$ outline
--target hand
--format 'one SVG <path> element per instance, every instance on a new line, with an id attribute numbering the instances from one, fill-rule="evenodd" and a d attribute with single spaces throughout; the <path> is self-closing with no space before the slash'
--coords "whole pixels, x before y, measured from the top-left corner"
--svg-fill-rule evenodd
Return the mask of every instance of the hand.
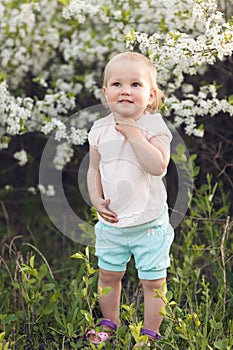
<path id="1" fill-rule="evenodd" d="M 93 204 L 100 216 L 106 221 L 112 223 L 116 223 L 118 222 L 117 215 L 108 209 L 108 205 L 110 204 L 110 199 L 108 199 L 98 198 Z"/>
<path id="2" fill-rule="evenodd" d="M 116 118 L 116 122 L 115 129 L 119 132 L 127 139 L 133 139 L 137 137 L 139 135 L 140 131 L 137 125 L 135 120 L 132 118 L 118 118 L 120 117 Z"/>

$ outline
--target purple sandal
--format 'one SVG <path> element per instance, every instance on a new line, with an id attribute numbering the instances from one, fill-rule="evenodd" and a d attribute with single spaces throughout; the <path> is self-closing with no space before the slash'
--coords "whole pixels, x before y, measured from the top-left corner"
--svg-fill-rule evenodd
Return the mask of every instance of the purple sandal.
<path id="1" fill-rule="evenodd" d="M 156 332 L 152 330 L 148 329 L 141 329 L 141 332 L 139 332 L 143 335 L 147 335 L 149 338 L 147 342 L 145 343 L 140 343 L 136 344 L 136 347 L 140 347 L 140 348 L 144 345 L 145 347 L 145 345 L 149 347 L 151 346 L 150 341 L 150 340 L 155 341 L 162 338 L 163 337 Z M 156 346 L 155 349 L 153 350 L 156 350 Z"/>
<path id="2" fill-rule="evenodd" d="M 105 341 L 111 337 L 111 330 L 116 331 L 117 327 L 117 325 L 110 320 L 108 319 L 104 319 L 97 325 L 100 326 L 106 326 L 110 328 L 110 330 L 109 331 L 105 331 L 97 332 L 93 329 L 87 332 L 86 334 L 86 338 L 90 340 L 93 344 L 97 345 Z"/>
<path id="3" fill-rule="evenodd" d="M 157 340 L 162 338 L 163 337 L 156 332 L 152 330 L 148 329 L 141 329 L 141 334 L 144 335 L 148 335 L 150 339 L 151 338 L 153 340 Z"/>

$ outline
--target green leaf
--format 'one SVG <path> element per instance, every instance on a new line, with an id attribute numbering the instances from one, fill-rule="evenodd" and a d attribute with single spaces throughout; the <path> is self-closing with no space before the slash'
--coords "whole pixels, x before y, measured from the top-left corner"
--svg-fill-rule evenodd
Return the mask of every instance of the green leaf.
<path id="1" fill-rule="evenodd" d="M 30 278 L 29 282 L 28 280 L 29 285 L 32 285 L 37 283 L 37 279 L 35 278 Z"/>
<path id="2" fill-rule="evenodd" d="M 86 256 L 89 260 L 89 247 L 87 246 L 85 250 Z"/>
<path id="3" fill-rule="evenodd" d="M 42 288 L 42 292 L 45 292 L 53 290 L 55 288 L 55 284 L 53 283 L 47 283 L 49 284 L 45 284 Z"/>
<path id="4" fill-rule="evenodd" d="M 173 295 L 172 291 L 169 290 L 166 294 L 166 297 L 168 301 L 171 301 L 173 297 Z"/>
<path id="5" fill-rule="evenodd" d="M 183 154 L 185 151 L 185 146 L 181 143 L 180 143 L 176 146 L 176 150 L 178 154 Z"/>
<path id="6" fill-rule="evenodd" d="M 1 83 L 6 80 L 7 77 L 4 73 L 0 72 L 0 83 Z"/>
<path id="7" fill-rule="evenodd" d="M 169 301 L 169 305 L 172 307 L 173 307 L 177 305 L 175 301 L 171 301 L 170 303 Z"/>
<path id="8" fill-rule="evenodd" d="M 233 95 L 231 95 L 228 97 L 228 101 L 230 105 L 233 105 Z"/>
<path id="9" fill-rule="evenodd" d="M 71 256 L 71 258 L 80 259 L 86 260 L 86 258 L 84 254 L 79 252 L 76 253 Z"/>
<path id="10" fill-rule="evenodd" d="M 89 275 L 91 275 L 95 273 L 96 271 L 97 273 L 97 270 L 88 265 L 87 269 L 88 267 L 88 271 Z"/>
<path id="11" fill-rule="evenodd" d="M 59 0 L 57 1 L 63 5 L 68 6 L 70 4 L 70 0 Z"/>
<path id="12" fill-rule="evenodd" d="M 133 42 L 136 40 L 136 35 L 134 29 L 132 28 L 127 36 L 126 34 L 125 36 L 125 40 L 127 40 Z"/>
<path id="13" fill-rule="evenodd" d="M 35 256 L 33 255 L 30 259 L 30 263 L 29 263 L 31 268 L 35 268 L 34 267 Z"/>
<path id="14" fill-rule="evenodd" d="M 17 282 L 13 282 L 12 285 L 14 287 L 17 289 L 20 289 L 20 284 Z"/>
<path id="15" fill-rule="evenodd" d="M 166 307 L 162 306 L 161 311 L 158 313 L 164 317 L 166 317 L 167 313 L 165 308 Z"/>
<path id="16" fill-rule="evenodd" d="M 8 324 L 12 322 L 14 322 L 18 320 L 18 317 L 14 314 L 10 314 L 8 315 L 9 316 L 3 315 L 7 317 L 5 317 L 1 320 L 2 324 Z"/>
<path id="17" fill-rule="evenodd" d="M 42 264 L 39 269 L 38 275 L 38 279 L 41 281 L 46 275 L 48 270 L 46 264 Z"/>
<path id="18" fill-rule="evenodd" d="M 227 350 L 228 340 L 229 339 L 220 339 L 222 340 L 217 340 L 214 344 L 214 346 L 218 349 L 223 350 Z"/>
<path id="19" fill-rule="evenodd" d="M 100 296 L 106 295 L 107 294 L 112 291 L 112 287 L 105 287 L 104 289 L 100 286 L 99 288 Z"/>
<path id="20" fill-rule="evenodd" d="M 55 307 L 54 313 L 54 317 L 58 324 L 62 327 L 64 326 L 63 322 L 61 321 L 63 321 L 60 315 L 60 313 L 57 308 L 57 304 Z"/>
<path id="21" fill-rule="evenodd" d="M 222 322 L 216 322 L 215 319 L 211 319 L 210 322 L 212 330 L 213 329 L 218 330 L 223 328 L 223 326 Z"/>
<path id="22" fill-rule="evenodd" d="M 204 124 L 200 124 L 198 127 L 198 130 L 203 131 L 204 131 Z"/>
<path id="23" fill-rule="evenodd" d="M 43 312 L 45 315 L 51 314 L 54 310 L 55 306 L 53 302 L 49 302 L 44 309 Z"/>
<path id="24" fill-rule="evenodd" d="M 52 295 L 50 299 L 52 302 L 56 302 L 58 299 L 60 295 L 60 291 L 58 290 L 56 290 L 53 295 Z"/>
<path id="25" fill-rule="evenodd" d="M 36 269 L 26 266 L 24 268 L 23 266 L 20 270 L 21 272 L 30 274 L 31 275 L 35 277 L 39 276 L 38 275 L 38 271 Z"/>
<path id="26" fill-rule="evenodd" d="M 96 345 L 91 342 L 89 344 L 92 350 L 96 350 Z M 104 342 L 102 344 L 106 345 L 104 343 Z M 99 350 L 99 345 L 98 348 Z"/>
<path id="27" fill-rule="evenodd" d="M 88 323 L 93 324 L 94 320 L 91 314 L 85 310 L 81 310 L 81 314 L 83 314 L 86 319 L 88 322 Z"/>
<path id="28" fill-rule="evenodd" d="M 5 332 L 1 332 L 3 333 L 0 333 L 0 341 L 3 341 L 4 338 L 6 333 Z"/>
<path id="29" fill-rule="evenodd" d="M 73 334 L 74 328 L 72 323 L 67 323 L 67 327 L 68 333 L 69 336 L 73 336 Z"/>

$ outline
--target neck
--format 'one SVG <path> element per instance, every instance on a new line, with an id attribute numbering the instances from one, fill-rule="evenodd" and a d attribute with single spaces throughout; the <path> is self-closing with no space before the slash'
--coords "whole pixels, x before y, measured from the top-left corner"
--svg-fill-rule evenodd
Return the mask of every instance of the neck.
<path id="1" fill-rule="evenodd" d="M 115 120 L 118 119 L 116 120 L 123 119 L 121 120 L 131 119 L 136 120 L 134 121 L 138 120 L 145 115 L 146 115 L 147 111 L 145 110 L 144 112 L 138 115 L 132 115 L 128 116 L 113 112 L 112 114 L 113 114 Z"/>

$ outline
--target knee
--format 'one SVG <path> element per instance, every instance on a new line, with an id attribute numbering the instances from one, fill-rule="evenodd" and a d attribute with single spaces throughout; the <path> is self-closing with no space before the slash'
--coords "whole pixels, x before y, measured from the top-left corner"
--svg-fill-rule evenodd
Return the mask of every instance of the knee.
<path id="1" fill-rule="evenodd" d="M 122 279 L 124 275 L 124 272 L 107 271 L 107 270 L 100 269 L 99 274 L 99 281 L 100 285 L 109 286 L 116 284 L 114 283 L 119 283 Z"/>
<path id="2" fill-rule="evenodd" d="M 163 285 L 166 283 L 166 279 L 164 278 L 156 280 L 142 280 L 141 278 L 141 282 L 144 290 L 149 290 L 153 291 L 155 289 L 163 290 L 166 291 L 166 287 Z"/>

